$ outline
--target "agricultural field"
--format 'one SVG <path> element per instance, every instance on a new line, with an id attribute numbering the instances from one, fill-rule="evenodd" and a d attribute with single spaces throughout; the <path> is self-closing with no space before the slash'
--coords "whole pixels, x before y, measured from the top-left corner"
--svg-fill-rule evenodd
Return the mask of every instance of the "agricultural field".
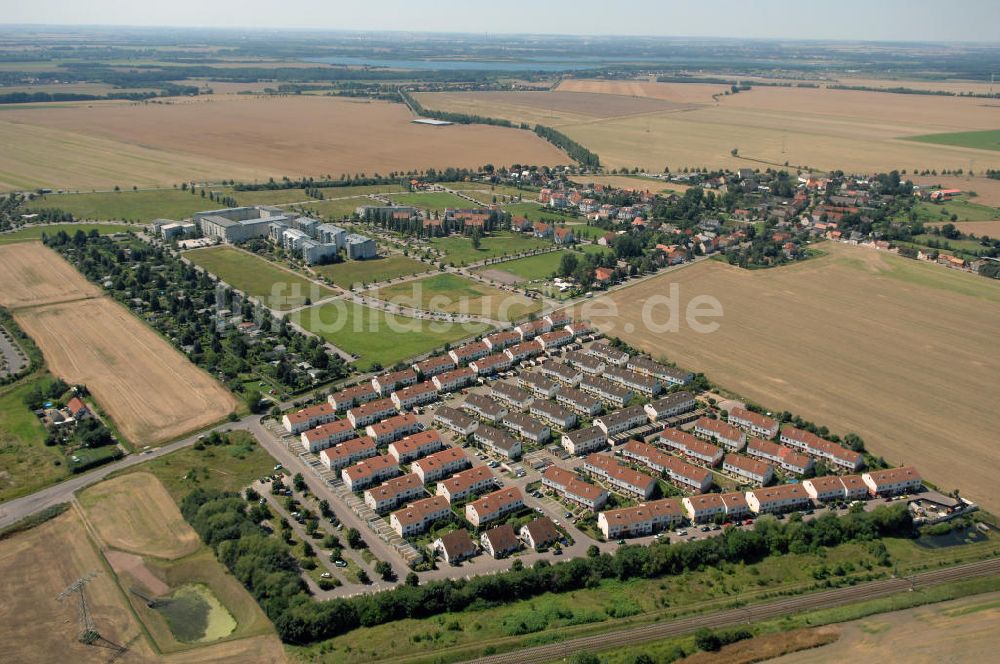
<path id="1" fill-rule="evenodd" d="M 195 212 L 216 209 L 220 206 L 208 199 L 179 189 L 158 189 L 133 191 L 50 194 L 37 197 L 25 206 L 30 210 L 57 208 L 70 213 L 77 219 L 88 220 L 121 220 L 145 223 L 158 218 L 165 218 L 178 220 L 188 218 Z"/>
<path id="2" fill-rule="evenodd" d="M 911 174 L 907 177 L 916 184 L 926 187 L 937 187 L 958 189 L 968 193 L 968 200 L 977 204 L 1000 209 L 1000 180 L 978 176 L 972 177 L 967 175 L 961 176 L 919 176 Z"/>
<path id="3" fill-rule="evenodd" d="M 416 192 L 414 193 L 403 193 L 391 195 L 390 199 L 397 205 L 406 205 L 435 212 L 442 212 L 447 208 L 467 209 L 475 207 L 472 202 L 448 192 Z"/>
<path id="4" fill-rule="evenodd" d="M 916 213 L 917 220 L 925 222 L 938 222 L 945 223 L 950 222 L 952 214 L 957 216 L 957 221 L 981 221 L 1000 220 L 1000 209 L 976 203 L 964 198 L 958 198 L 947 202 L 941 203 L 921 202 L 916 204 L 912 211 Z"/>
<path id="5" fill-rule="evenodd" d="M 354 196 L 356 197 L 335 198 L 307 203 L 300 206 L 305 210 L 325 219 L 339 220 L 351 217 L 359 206 L 374 205 L 378 203 L 365 196 Z"/>
<path id="6" fill-rule="evenodd" d="M 457 265 L 465 265 L 492 258 L 513 255 L 534 249 L 552 246 L 550 241 L 525 235 L 504 233 L 481 237 L 481 244 L 479 249 L 473 248 L 471 238 L 456 236 L 430 239 L 430 244 L 446 254 L 446 260 Z"/>
<path id="7" fill-rule="evenodd" d="M 562 81 L 555 93 L 425 93 L 417 96 L 424 107 L 500 117 L 515 121 L 538 122 L 554 127 L 598 154 L 605 168 L 635 167 L 657 173 L 669 166 L 673 172 L 684 167 L 734 168 L 790 165 L 822 170 L 971 169 L 975 171 L 1000 167 L 1000 156 L 996 151 L 949 145 L 928 144 L 907 140 L 914 135 L 996 129 L 995 113 L 979 99 L 935 96 L 895 95 L 877 92 L 798 88 L 760 87 L 734 95 L 716 96 L 728 86 L 627 81 Z M 603 111 L 590 116 L 564 102 L 559 94 L 571 91 L 583 100 L 595 97 L 609 97 Z M 672 110 L 643 111 L 651 99 L 674 105 Z"/>
<path id="8" fill-rule="evenodd" d="M 78 499 L 95 531 L 108 546 L 130 553 L 168 559 L 177 559 L 193 553 L 201 547 L 200 539 L 181 514 L 171 496 L 155 476 L 146 472 L 133 472 L 95 485 L 79 494 Z"/>
<path id="9" fill-rule="evenodd" d="M 240 406 L 235 398 L 210 376 L 193 364 L 147 326 L 120 305 L 103 297 L 14 311 L 16 320 L 42 350 L 53 373 L 72 384 L 85 384 L 128 441 L 137 446 L 159 444 L 219 421 Z"/>
<path id="10" fill-rule="evenodd" d="M 54 251 L 38 243 L 14 243 L 0 247 L 0 283 L 4 284 L 0 292 L 0 305 L 12 309 L 97 297 L 101 295 L 100 288 L 88 281 L 69 263 Z"/>
<path id="11" fill-rule="evenodd" d="M 335 300 L 292 313 L 290 317 L 291 321 L 340 348 L 359 357 L 358 366 L 364 370 L 377 364 L 387 368 L 400 361 L 484 332 L 488 326 L 473 323 L 463 324 L 419 320 L 389 313 L 341 300 Z"/>
<path id="12" fill-rule="evenodd" d="M 0 244 L 37 240 L 41 240 L 43 235 L 54 235 L 61 230 L 69 234 L 74 234 L 78 231 L 89 233 L 94 230 L 103 235 L 137 230 L 134 226 L 107 223 L 95 224 L 81 223 L 63 224 L 49 224 L 32 226 L 14 231 L 0 234 Z"/>
<path id="13" fill-rule="evenodd" d="M 959 231 L 965 234 L 973 234 L 977 236 L 987 236 L 991 238 L 996 238 L 1000 237 L 1000 221 L 968 221 L 964 222 L 960 221 L 954 224 Z M 929 225 L 940 226 L 948 222 L 937 222 Z"/>
<path id="14" fill-rule="evenodd" d="M 105 297 L 57 253 L 35 242 L 0 246 L 0 279 L 5 285 L 0 294 L 0 305 L 10 308 L 18 323 L 41 349 L 52 372 L 72 384 L 85 384 L 128 441 L 136 445 L 157 444 L 220 420 L 239 406 L 231 394 L 120 305 Z"/>
<path id="15" fill-rule="evenodd" d="M 351 288 L 358 284 L 371 284 L 428 271 L 432 269 L 428 264 L 398 254 L 359 261 L 347 261 L 335 264 L 320 266 L 314 266 L 313 270 L 322 277 L 330 279 L 333 283 L 342 288 Z"/>
<path id="16" fill-rule="evenodd" d="M 985 131 L 959 132 L 926 135 L 910 137 L 910 140 L 940 145 L 956 146 L 987 150 L 1000 150 L 1000 130 L 989 130 Z"/>
<path id="17" fill-rule="evenodd" d="M 221 246 L 188 251 L 184 255 L 188 260 L 212 273 L 234 288 L 260 300 L 265 306 L 278 311 L 290 310 L 304 305 L 307 299 L 314 301 L 333 295 L 333 291 L 257 256 L 233 247 Z"/>
<path id="18" fill-rule="evenodd" d="M 610 333 L 659 357 L 665 357 L 767 407 L 788 410 L 842 435 L 853 430 L 864 438 L 869 450 L 893 464 L 912 463 L 944 490 L 958 489 L 993 512 L 1000 507 L 992 470 L 999 461 L 989 433 L 1000 427 L 997 410 L 992 402 L 1000 358 L 995 352 L 995 323 L 1000 315 L 1000 283 L 872 250 L 837 244 L 822 247 L 828 255 L 792 266 L 749 272 L 712 260 L 698 263 L 617 291 L 602 300 L 615 306 L 615 311 L 580 312 Z M 697 333 L 681 319 L 679 332 L 656 332 L 643 324 L 643 310 L 652 295 L 666 296 L 674 284 L 680 289 L 680 308 L 697 296 L 713 296 L 722 306 L 724 316 L 701 321 L 720 325 L 713 333 Z M 654 322 L 664 325 L 669 314 L 662 304 L 653 311 Z M 622 326 L 621 320 L 635 321 L 636 327 Z"/>
<path id="19" fill-rule="evenodd" d="M 70 658 L 75 662 L 107 662 L 110 650 L 78 643 L 78 616 L 76 595 L 59 602 L 56 595 L 77 579 L 96 572 L 86 587 L 86 598 L 96 629 L 108 641 L 130 647 L 125 659 L 172 663 L 285 662 L 285 653 L 268 620 L 245 590 L 224 568 L 181 519 L 178 509 L 157 479 L 142 464 L 125 475 L 85 490 L 80 497 L 82 509 L 73 508 L 49 521 L 1 542 L 0 571 L 7 580 L 8 596 L 0 610 L 8 634 L 15 637 L 8 651 L 17 661 L 47 661 Z M 156 608 L 147 607 L 146 602 L 131 592 L 134 587 L 160 600 Z M 144 556 L 117 547 L 154 550 L 156 554 Z M 183 546 L 176 542 L 159 528 L 184 536 Z M 206 459 L 190 473 L 216 465 Z M 159 464 L 175 458 L 174 454 L 155 460 Z M 244 473 L 237 477 L 242 484 L 249 480 Z"/>
<path id="20" fill-rule="evenodd" d="M 269 177 L 380 173 L 450 167 L 477 167 L 483 164 L 508 165 L 513 163 L 558 164 L 569 161 L 564 153 L 530 132 L 502 127 L 459 125 L 438 128 L 415 125 L 405 105 L 379 101 L 311 96 L 268 97 L 223 95 L 178 99 L 169 104 L 84 103 L 4 110 L 0 115 L 0 142 L 8 148 L 0 157 L 0 190 L 42 187 L 85 189 L 95 188 L 169 186 L 187 180 L 265 180 Z M 381 151 L 371 146 L 392 146 Z"/>
<path id="21" fill-rule="evenodd" d="M 506 292 L 460 276 L 445 273 L 378 289 L 373 296 L 403 306 L 439 312 L 468 314 L 510 322 L 524 318 L 529 314 L 541 310 L 541 302 L 517 294 Z"/>
<path id="22" fill-rule="evenodd" d="M 107 649 L 87 646 L 77 641 L 77 599 L 60 603 L 56 597 L 75 580 L 92 572 L 101 572 L 86 585 L 88 605 L 95 624 L 103 636 L 114 643 L 132 643 L 132 648 L 150 658 L 154 655 L 113 576 L 107 572 L 102 558 L 87 533 L 78 513 L 72 509 L 52 520 L 1 542 L 0 572 L 5 580 L 5 600 L 0 606 L 0 617 L 10 640 L 7 657 L 15 661 L 69 661 L 99 664 L 107 661 Z"/>
<path id="23" fill-rule="evenodd" d="M 1000 593 L 994 592 L 900 611 L 882 614 L 838 625 L 840 637 L 836 642 L 817 649 L 791 654 L 772 660 L 773 664 L 830 664 L 861 658 L 877 661 L 987 661 L 992 659 L 1000 645 L 1000 636 L 994 627 L 1000 620 Z"/>

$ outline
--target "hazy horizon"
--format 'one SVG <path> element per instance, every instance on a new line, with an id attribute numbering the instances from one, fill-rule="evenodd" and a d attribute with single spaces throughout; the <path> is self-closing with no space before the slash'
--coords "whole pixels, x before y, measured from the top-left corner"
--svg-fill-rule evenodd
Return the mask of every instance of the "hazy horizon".
<path id="1" fill-rule="evenodd" d="M 426 6 L 395 0 L 346 5 L 310 0 L 294 0 L 278 4 L 256 0 L 177 0 L 171 3 L 121 3 L 114 0 L 92 0 L 84 4 L 71 0 L 39 0 L 30 4 L 15 0 L 0 0 L 2 27 L 184 28 L 469 34 L 513 34 L 547 36 L 609 37 L 618 36 L 802 41 L 984 43 L 1000 43 L 1000 4 L 989 0 L 966 0 L 949 8 L 961 21 L 939 21 L 940 4 L 929 0 L 886 0 L 877 3 L 845 0 L 823 15 L 799 11 L 778 0 L 762 0 L 752 3 L 721 0 L 707 7 L 670 0 L 622 0 L 611 10 L 593 0 L 553 0 L 545 5 L 517 2 L 471 8 L 468 3 L 444 0 Z"/>

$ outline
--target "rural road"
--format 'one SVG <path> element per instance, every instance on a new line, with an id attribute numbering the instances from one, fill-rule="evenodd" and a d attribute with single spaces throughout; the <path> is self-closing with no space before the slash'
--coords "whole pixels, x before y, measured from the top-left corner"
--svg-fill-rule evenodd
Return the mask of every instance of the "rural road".
<path id="1" fill-rule="evenodd" d="M 581 652 L 603 650 L 659 640 L 688 633 L 701 628 L 717 628 L 757 622 L 817 609 L 829 608 L 882 597 L 908 590 L 917 592 L 926 587 L 1000 573 L 1000 557 L 987 560 L 926 572 L 903 578 L 893 578 L 758 604 L 735 608 L 705 615 L 697 615 L 644 625 L 607 633 L 577 638 L 561 642 L 470 660 L 476 664 L 543 664 Z"/>

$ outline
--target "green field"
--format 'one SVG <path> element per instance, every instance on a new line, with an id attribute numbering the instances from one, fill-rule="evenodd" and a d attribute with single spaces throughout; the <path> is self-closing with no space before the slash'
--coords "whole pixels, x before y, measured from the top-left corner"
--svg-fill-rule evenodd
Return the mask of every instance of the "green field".
<path id="1" fill-rule="evenodd" d="M 358 366 L 368 368 L 375 364 L 387 367 L 406 359 L 473 335 L 481 334 L 488 327 L 480 324 L 456 324 L 418 320 L 391 314 L 353 303 L 337 301 L 315 306 L 292 314 L 291 320 L 340 348 L 359 357 Z"/>
<path id="2" fill-rule="evenodd" d="M 533 249 L 551 246 L 551 242 L 528 235 L 503 233 L 481 238 L 481 245 L 478 250 L 473 248 L 471 239 L 466 237 L 454 236 L 443 238 L 435 238 L 430 241 L 432 245 L 446 254 L 446 260 L 458 265 L 464 265 L 491 258 L 516 254 Z"/>
<path id="3" fill-rule="evenodd" d="M 370 194 L 377 193 L 381 194 L 407 191 L 404 186 L 397 184 L 382 184 L 380 185 L 351 185 L 339 187 L 329 187 L 321 188 L 324 197 L 328 199 L 356 196 L 364 196 Z"/>
<path id="4" fill-rule="evenodd" d="M 62 194 L 49 194 L 35 199 L 27 204 L 28 209 L 58 208 L 70 213 L 77 219 L 108 220 L 119 220 L 147 222 L 157 218 L 180 219 L 188 218 L 195 212 L 216 209 L 223 207 L 209 199 L 177 189 Z"/>
<path id="5" fill-rule="evenodd" d="M 355 212 L 357 207 L 367 205 L 375 205 L 379 203 L 369 198 L 362 196 L 356 196 L 340 199 L 335 199 L 311 202 L 302 206 L 302 208 L 324 218 L 338 220 L 351 217 Z"/>
<path id="6" fill-rule="evenodd" d="M 233 287 L 253 297 L 259 298 L 270 309 L 287 310 L 302 306 L 307 298 L 314 301 L 334 294 L 332 290 L 278 267 L 266 260 L 234 248 L 223 246 L 188 251 L 183 255 L 197 265 L 201 266 Z"/>
<path id="7" fill-rule="evenodd" d="M 432 269 L 430 265 L 401 255 L 390 255 L 390 256 L 360 261 L 347 261 L 335 264 L 322 266 L 314 266 L 314 271 L 318 274 L 329 279 L 337 285 L 343 288 L 350 288 L 357 284 L 373 284 L 403 276 L 421 273 Z"/>
<path id="8" fill-rule="evenodd" d="M 988 150 L 1000 150 L 1000 130 L 988 130 L 984 131 L 974 131 L 932 134 L 909 137 L 908 140 L 943 145 L 947 145 Z"/>
<path id="9" fill-rule="evenodd" d="M 292 648 L 302 659 L 311 661 L 322 652 L 326 658 L 347 664 L 386 660 L 406 655 L 407 661 L 438 662 L 463 661 L 489 654 L 561 639 L 729 607 L 735 601 L 753 602 L 785 593 L 799 593 L 824 587 L 812 574 L 819 569 L 844 569 L 844 576 L 867 576 L 869 567 L 878 578 L 936 565 L 959 558 L 965 561 L 991 556 L 995 537 L 977 544 L 957 547 L 930 554 L 911 540 L 885 540 L 895 568 L 876 565 L 868 542 L 853 542 L 823 549 L 820 554 L 785 554 L 768 557 L 758 564 L 736 565 L 727 563 L 675 576 L 627 581 L 603 580 L 596 587 L 562 594 L 549 594 L 526 600 L 514 600 L 502 606 L 440 615 L 425 619 L 405 619 L 383 625 L 358 629 L 334 639 L 304 648 Z"/>
<path id="10" fill-rule="evenodd" d="M 395 194 L 390 197 L 393 202 L 399 205 L 405 205 L 433 211 L 442 211 L 448 208 L 467 209 L 477 207 L 471 202 L 448 192 L 416 192 L 418 193 Z"/>
<path id="11" fill-rule="evenodd" d="M 62 230 L 73 236 L 80 229 L 88 234 L 96 229 L 100 234 L 109 234 L 128 231 L 137 229 L 135 227 L 122 224 L 108 224 L 68 223 L 66 224 L 49 224 L 29 227 L 8 233 L 0 234 L 0 244 L 34 240 L 40 240 L 43 234 L 51 236 Z"/>
<path id="12" fill-rule="evenodd" d="M 916 213 L 916 220 L 922 222 L 946 223 L 951 221 L 952 214 L 957 215 L 957 221 L 987 221 L 1000 219 L 1000 210 L 984 205 L 971 202 L 962 197 L 948 202 L 942 203 L 921 202 L 914 205 L 911 211 Z M 910 219 L 909 212 L 897 216 L 896 220 L 903 221 Z"/>
<path id="13" fill-rule="evenodd" d="M 519 277 L 521 281 L 546 280 L 551 278 L 558 267 L 560 263 L 563 251 L 542 254 L 491 265 L 484 267 L 479 271 L 494 270 L 506 272 Z"/>
<path id="14" fill-rule="evenodd" d="M 558 223 L 565 222 L 580 221 L 581 218 L 557 213 L 552 211 L 537 203 L 516 203 L 502 206 L 504 210 L 513 216 L 524 217 L 532 221 L 549 221 Z"/>
<path id="15" fill-rule="evenodd" d="M 25 405 L 23 400 L 35 384 L 41 384 L 44 390 L 51 381 L 47 374 L 43 377 L 25 380 L 18 384 L 0 388 L 0 502 L 34 492 L 43 487 L 63 479 L 70 473 L 59 447 L 48 447 L 43 444 L 46 436 L 44 427 L 38 419 Z"/>
<path id="16" fill-rule="evenodd" d="M 576 237 L 585 239 L 596 240 L 600 238 L 608 232 L 607 230 L 596 226 L 591 226 L 584 224 L 577 225 L 572 225 L 571 227 Z"/>
<path id="17" fill-rule="evenodd" d="M 613 250 L 604 246 L 593 244 L 580 244 L 575 246 L 576 250 L 586 254 L 600 254 L 613 253 Z"/>
<path id="18" fill-rule="evenodd" d="M 515 321 L 541 309 L 541 302 L 505 291 L 453 274 L 440 274 L 429 277 L 379 289 L 375 297 L 404 306 L 448 313 L 458 313 L 485 316 L 494 320 Z"/>

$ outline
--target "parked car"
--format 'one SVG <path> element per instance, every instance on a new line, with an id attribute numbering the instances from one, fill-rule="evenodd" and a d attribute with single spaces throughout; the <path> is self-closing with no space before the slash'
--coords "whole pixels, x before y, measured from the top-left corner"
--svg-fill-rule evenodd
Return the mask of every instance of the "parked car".
<path id="1" fill-rule="evenodd" d="M 334 562 L 335 566 L 339 568 L 346 568 L 348 565 L 346 561 L 339 559 Z"/>

